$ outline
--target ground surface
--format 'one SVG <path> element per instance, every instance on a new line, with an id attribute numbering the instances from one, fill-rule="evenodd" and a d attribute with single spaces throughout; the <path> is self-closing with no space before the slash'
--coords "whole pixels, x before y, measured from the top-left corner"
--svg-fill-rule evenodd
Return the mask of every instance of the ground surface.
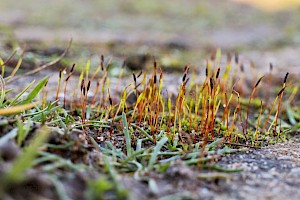
<path id="1" fill-rule="evenodd" d="M 283 199 L 298 199 L 300 194 L 298 189 L 300 184 L 299 180 L 300 172 L 300 164 L 299 160 L 300 156 L 299 145 L 299 141 L 290 141 L 285 143 L 281 143 L 257 150 L 251 150 L 244 154 L 236 154 L 223 157 L 219 162 L 224 166 L 234 168 L 242 168 L 244 171 L 240 173 L 230 174 L 219 174 L 220 179 L 213 179 L 207 182 L 201 181 L 198 178 L 200 171 L 186 167 L 181 163 L 177 163 L 164 174 L 155 178 L 160 191 L 152 199 L 178 199 L 237 199 L 247 199 L 251 200 L 260 199 L 274 199 L 278 200 Z M 148 199 L 151 194 L 146 184 L 145 186 L 135 187 L 133 194 L 135 199 Z M 123 177 L 123 181 L 129 189 L 138 183 L 127 177 Z M 219 175 L 213 172 L 212 177 Z M 144 193 L 149 195 L 145 197 Z"/>
<path id="2" fill-rule="evenodd" d="M 46 6 L 38 1 L 31 0 L 17 3 L 9 0 L 1 0 L 0 5 L 0 12 L 2 16 L 0 23 L 1 56 L 6 57 L 17 44 L 16 40 L 20 42 L 21 46 L 26 42 L 28 50 L 33 52 L 25 62 L 29 68 L 24 70 L 31 70 L 32 55 L 36 64 L 39 65 L 52 59 L 62 50 L 72 35 L 74 43 L 65 61 L 69 66 L 69 61 L 83 65 L 91 53 L 103 53 L 107 55 L 113 55 L 117 61 L 121 62 L 125 55 L 156 55 L 161 63 L 166 66 L 174 65 L 180 68 L 185 64 L 190 64 L 199 69 L 200 74 L 204 75 L 203 59 L 209 57 L 209 50 L 215 47 L 221 47 L 225 51 L 241 51 L 240 59 L 245 67 L 248 76 L 265 74 L 269 69 L 269 61 L 274 64 L 274 74 L 281 79 L 287 71 L 295 76 L 299 74 L 300 61 L 298 55 L 300 47 L 299 32 L 299 8 L 277 13 L 265 13 L 248 6 L 233 4 L 220 0 L 208 1 L 190 1 L 182 6 L 181 1 L 175 1 L 172 5 L 165 5 L 166 9 L 162 9 L 163 5 L 156 3 L 125 1 L 118 3 L 114 1 L 88 1 L 51 1 L 50 5 Z M 198 169 L 189 168 L 178 162 L 164 174 L 152 174 L 159 189 L 155 195 L 142 180 L 135 179 L 131 176 L 120 177 L 125 187 L 132 191 L 132 198 L 139 199 L 246 199 L 298 199 L 300 195 L 299 187 L 300 183 L 300 151 L 299 141 L 295 133 L 288 142 L 265 147 L 261 149 L 251 149 L 247 153 L 230 155 L 222 158 L 219 162 L 226 167 L 243 168 L 243 172 L 232 174 L 221 174 L 221 178 L 204 181 L 197 178 L 199 173 Z M 8 86 L 17 88 L 25 82 L 48 75 L 52 74 L 49 84 L 49 93 L 57 91 L 55 85 L 58 75 L 57 71 L 44 71 L 36 75 L 14 82 Z M 171 86 L 180 81 L 180 75 L 168 74 L 166 78 L 169 92 L 177 89 Z M 254 73 L 250 66 L 252 60 L 255 64 Z M 137 63 L 143 65 L 144 61 Z M 180 11 L 174 11 L 181 7 Z"/>

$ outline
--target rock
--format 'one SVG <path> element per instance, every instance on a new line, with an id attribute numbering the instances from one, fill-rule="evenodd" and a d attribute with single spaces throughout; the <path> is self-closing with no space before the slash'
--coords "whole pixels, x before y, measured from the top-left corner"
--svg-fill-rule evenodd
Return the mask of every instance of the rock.
<path id="1" fill-rule="evenodd" d="M 18 145 L 12 140 L 9 140 L 9 141 L 1 145 L 0 146 L 0 158 L 4 160 L 5 161 L 11 161 L 15 159 L 19 154 L 20 153 L 20 149 Z"/>
<path id="2" fill-rule="evenodd" d="M 294 168 L 290 171 L 289 176 L 295 178 L 300 178 L 300 167 L 296 167 L 298 168 Z"/>
<path id="3" fill-rule="evenodd" d="M 289 156 L 281 156 L 276 159 L 280 160 L 291 160 L 293 159 Z"/>
<path id="4" fill-rule="evenodd" d="M 127 57 L 125 61 L 126 65 L 129 69 L 134 71 L 135 70 L 141 70 L 145 68 L 146 63 L 150 58 L 150 56 L 146 54 L 135 54 L 137 55 L 132 55 Z"/>

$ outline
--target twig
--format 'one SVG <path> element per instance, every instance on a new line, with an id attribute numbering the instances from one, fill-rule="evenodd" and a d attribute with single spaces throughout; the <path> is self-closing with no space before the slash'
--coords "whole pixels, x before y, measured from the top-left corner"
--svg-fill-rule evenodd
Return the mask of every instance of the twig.
<path id="1" fill-rule="evenodd" d="M 31 71 L 21 75 L 15 76 L 6 81 L 6 83 L 10 83 L 21 78 L 22 77 L 32 75 L 39 72 L 40 71 L 44 69 L 57 63 L 66 55 L 70 48 L 72 43 L 72 39 L 70 39 L 70 40 L 67 47 L 66 48 L 62 54 L 56 59 L 37 68 Z"/>
<path id="2" fill-rule="evenodd" d="M 10 61 L 17 52 L 17 49 L 15 49 L 12 54 L 8 57 L 0 67 L 4 66 L 5 65 L 10 62 Z"/>

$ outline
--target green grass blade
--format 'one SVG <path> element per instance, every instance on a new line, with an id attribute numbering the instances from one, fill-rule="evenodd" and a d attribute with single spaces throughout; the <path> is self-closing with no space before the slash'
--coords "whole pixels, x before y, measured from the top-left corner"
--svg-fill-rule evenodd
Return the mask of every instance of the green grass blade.
<path id="1" fill-rule="evenodd" d="M 5 83 L 3 78 L 0 74 L 0 96 L 1 94 L 0 99 L 0 106 L 1 108 L 5 97 Z"/>
<path id="2" fill-rule="evenodd" d="M 25 104 L 29 103 L 37 96 L 41 89 L 43 89 L 47 82 L 49 78 L 50 77 L 45 77 L 45 78 L 41 80 L 29 94 L 24 100 L 19 103 L 21 104 Z"/>
<path id="3" fill-rule="evenodd" d="M 50 131 L 48 128 L 44 127 L 40 129 L 37 132 L 35 137 L 24 151 L 23 154 L 18 157 L 14 162 L 10 171 L 6 174 L 5 179 L 8 182 L 13 182 L 20 181 L 24 178 L 25 172 L 26 170 L 32 166 L 35 158 L 38 152 L 38 149 L 41 147 L 48 137 Z"/>
<path id="4" fill-rule="evenodd" d="M 57 194 L 59 198 L 59 200 L 68 200 L 70 199 L 67 194 L 65 190 L 63 185 L 56 176 L 50 176 L 50 180 L 51 180 L 56 190 Z"/>
<path id="5" fill-rule="evenodd" d="M 206 150 L 208 151 L 212 150 L 217 146 L 218 146 L 220 142 L 224 140 L 223 138 L 220 138 L 207 145 L 206 146 Z"/>
<path id="6" fill-rule="evenodd" d="M 105 177 L 101 176 L 99 176 L 99 178 L 95 180 L 89 180 L 87 181 L 88 185 L 88 191 L 87 191 L 85 196 L 87 200 L 92 200 L 97 199 L 102 200 L 100 199 L 105 199 L 105 193 L 112 189 L 113 189 L 114 185 L 112 182 L 108 181 Z"/>
<path id="7" fill-rule="evenodd" d="M 132 123 L 131 122 L 131 126 L 137 129 L 146 136 L 148 137 L 146 138 L 149 138 L 153 143 L 154 141 L 151 135 L 150 135 L 144 130 L 142 130 L 144 129 L 140 127 Z"/>
<path id="8" fill-rule="evenodd" d="M 17 125 L 18 129 L 17 140 L 17 144 L 20 145 L 21 145 L 24 140 L 29 132 L 30 130 L 31 123 L 29 122 L 28 121 L 25 125 L 24 122 L 19 118 L 17 118 Z"/>
<path id="9" fill-rule="evenodd" d="M 138 150 L 140 151 L 135 151 L 132 155 L 128 157 L 122 162 L 122 166 L 126 165 L 128 162 L 135 160 L 136 156 L 141 154 L 146 150 L 142 149 Z"/>
<path id="10" fill-rule="evenodd" d="M 35 80 L 33 81 L 27 86 L 26 87 L 26 88 L 21 91 L 10 103 L 9 106 L 13 106 L 22 95 L 34 84 Z"/>
<path id="11" fill-rule="evenodd" d="M 288 116 L 289 122 L 293 125 L 295 125 L 297 122 L 294 116 L 294 112 L 291 107 L 290 104 L 287 104 L 286 108 L 287 114 L 287 118 Z"/>
<path id="12" fill-rule="evenodd" d="M 85 165 L 81 164 L 75 164 L 73 163 L 69 160 L 59 156 L 55 154 L 50 153 L 41 151 L 39 151 L 38 154 L 39 156 L 48 157 L 44 159 L 48 160 L 47 159 L 52 161 L 55 162 L 59 163 L 59 165 L 69 168 L 76 171 L 81 171 L 89 168 Z M 33 165 L 38 163 L 42 161 L 39 159 L 35 159 L 33 163 Z M 46 170 L 48 168 L 48 170 L 50 165 L 51 167 L 51 163 L 48 167 L 46 166 Z"/>
<path id="13" fill-rule="evenodd" d="M 160 151 L 163 146 L 168 140 L 168 138 L 167 137 L 163 137 L 157 144 L 154 149 L 151 155 L 148 166 L 148 171 L 151 171 L 156 160 Z"/>
<path id="14" fill-rule="evenodd" d="M 111 178 L 113 183 L 114 183 L 117 194 L 117 198 L 120 199 L 125 199 L 128 195 L 127 190 L 124 189 L 119 180 L 118 175 L 115 169 L 111 164 L 111 162 L 107 156 L 103 156 L 103 159 L 105 168 L 108 172 Z"/>
<path id="15" fill-rule="evenodd" d="M 131 156 L 131 140 L 130 133 L 128 127 L 127 118 L 126 120 L 126 115 L 123 111 L 122 115 L 122 119 L 124 130 L 123 129 L 126 141 L 127 156 Z"/>

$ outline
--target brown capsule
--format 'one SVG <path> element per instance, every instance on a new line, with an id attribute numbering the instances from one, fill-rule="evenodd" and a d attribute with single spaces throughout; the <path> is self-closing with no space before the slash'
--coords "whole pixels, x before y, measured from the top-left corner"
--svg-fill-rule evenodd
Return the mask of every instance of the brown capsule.
<path id="1" fill-rule="evenodd" d="M 160 75 L 159 79 L 161 82 L 163 75 L 163 73 L 160 67 Z"/>
<path id="2" fill-rule="evenodd" d="M 242 64 L 241 63 L 240 68 L 241 72 L 244 73 L 244 65 Z"/>
<path id="3" fill-rule="evenodd" d="M 278 92 L 277 96 L 280 96 L 283 92 L 285 89 L 285 87 L 284 87 Z"/>
<path id="4" fill-rule="evenodd" d="M 85 97 L 86 91 L 85 86 L 84 88 L 83 86 L 82 91 L 82 92 Z"/>
<path id="5" fill-rule="evenodd" d="M 184 83 L 184 87 L 189 81 L 189 78 L 188 77 Z"/>
<path id="6" fill-rule="evenodd" d="M 214 81 L 212 77 L 210 79 L 210 86 L 212 90 L 214 87 Z"/>
<path id="7" fill-rule="evenodd" d="M 138 83 L 135 87 L 136 90 L 141 84 L 142 83 Z"/>
<path id="8" fill-rule="evenodd" d="M 110 94 L 110 90 L 108 89 L 109 102 L 112 107 L 113 102 L 112 104 L 112 99 Z"/>
<path id="9" fill-rule="evenodd" d="M 90 79 L 87 86 L 87 93 L 89 91 L 91 83 Z"/>
<path id="10" fill-rule="evenodd" d="M 124 60 L 122 64 L 122 70 L 126 65 L 126 60 Z"/>
<path id="11" fill-rule="evenodd" d="M 210 60 L 213 61 L 216 59 L 216 49 L 212 49 L 210 55 Z"/>
<path id="12" fill-rule="evenodd" d="M 137 76 L 138 79 L 140 76 L 141 76 L 143 72 L 141 70 L 140 72 Z"/>
<path id="13" fill-rule="evenodd" d="M 273 71 L 273 64 L 271 63 L 270 62 L 269 67 L 270 71 Z"/>
<path id="14" fill-rule="evenodd" d="M 289 72 L 287 72 L 284 79 L 284 83 L 288 82 L 287 81 L 287 77 L 288 79 Z"/>
<path id="15" fill-rule="evenodd" d="M 84 81 L 84 79 L 82 79 L 81 84 L 81 92 L 85 86 Z"/>
<path id="16" fill-rule="evenodd" d="M 220 72 L 220 67 L 219 67 L 216 74 L 216 79 L 218 79 Z"/>
<path id="17" fill-rule="evenodd" d="M 239 62 L 239 55 L 236 51 L 235 53 L 235 63 L 238 64 Z"/>
<path id="18" fill-rule="evenodd" d="M 133 78 L 135 83 L 136 83 L 136 76 L 134 72 L 133 74 Z"/>
<path id="19" fill-rule="evenodd" d="M 229 52 L 227 52 L 227 64 L 230 63 L 231 63 L 232 57 L 231 53 Z"/>
<path id="20" fill-rule="evenodd" d="M 70 78 L 72 74 L 69 74 L 65 81 L 66 81 L 67 83 Z"/>
<path id="21" fill-rule="evenodd" d="M 70 73 L 72 73 L 74 69 L 75 65 L 75 62 L 72 66 L 71 71 L 70 69 Z"/>
<path id="22" fill-rule="evenodd" d="M 185 66 L 184 69 L 184 73 L 187 73 L 189 67 L 187 66 Z"/>
<path id="23" fill-rule="evenodd" d="M 264 76 L 260 77 L 255 86 L 255 88 L 258 86 Z"/>
<path id="24" fill-rule="evenodd" d="M 157 62 L 155 56 L 154 58 L 154 68 L 155 72 L 157 68 Z"/>
<path id="25" fill-rule="evenodd" d="M 101 54 L 101 61 L 100 66 L 101 64 L 101 70 L 104 71 L 104 56 L 105 55 Z"/>
<path id="26" fill-rule="evenodd" d="M 59 79 L 63 78 L 62 77 L 63 70 L 60 70 L 59 73 Z"/>
<path id="27" fill-rule="evenodd" d="M 154 84 L 156 84 L 157 80 L 157 75 L 155 73 L 154 78 Z"/>
<path id="28" fill-rule="evenodd" d="M 189 68 L 191 67 L 187 66 L 186 65 L 186 69 L 185 72 L 188 73 L 189 72 Z"/>
<path id="29" fill-rule="evenodd" d="M 206 66 L 206 71 L 205 72 L 207 78 L 208 76 L 208 62 Z"/>
<path id="30" fill-rule="evenodd" d="M 182 79 L 182 82 L 184 82 L 186 78 L 186 75 L 188 74 L 184 73 L 184 75 Z"/>

